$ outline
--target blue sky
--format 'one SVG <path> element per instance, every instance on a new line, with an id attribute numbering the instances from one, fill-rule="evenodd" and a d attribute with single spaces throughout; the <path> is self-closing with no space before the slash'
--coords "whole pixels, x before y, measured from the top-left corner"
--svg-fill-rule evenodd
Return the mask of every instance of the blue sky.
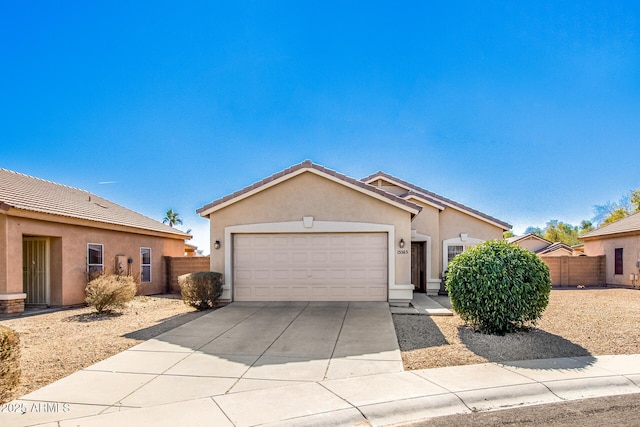
<path id="1" fill-rule="evenodd" d="M 593 205 L 616 199 L 640 185 L 640 3 L 620 1 L 333 2 L 329 1 L 183 2 L 43 2 L 0 0 L 0 167 L 82 188 L 160 220 L 169 207 L 177 211 L 194 234 L 194 243 L 208 250 L 207 221 L 194 214 L 202 205 L 306 159 L 357 178 L 382 170 L 514 224 L 516 234 L 554 219 L 576 224 L 593 216 Z"/>

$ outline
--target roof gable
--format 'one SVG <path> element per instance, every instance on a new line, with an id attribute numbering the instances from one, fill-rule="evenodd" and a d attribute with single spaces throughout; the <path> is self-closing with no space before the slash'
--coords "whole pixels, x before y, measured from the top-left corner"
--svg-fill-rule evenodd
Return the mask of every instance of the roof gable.
<path id="1" fill-rule="evenodd" d="M 587 239 L 618 234 L 634 232 L 640 232 L 640 211 L 624 218 L 591 231 L 580 237 L 580 239 Z"/>
<path id="2" fill-rule="evenodd" d="M 514 236 L 506 239 L 510 243 L 515 243 L 520 242 L 526 240 L 538 240 L 543 243 L 550 245 L 554 243 L 532 233 L 528 233 L 521 236 Z"/>
<path id="3" fill-rule="evenodd" d="M 536 254 L 541 255 L 547 254 L 555 251 L 559 251 L 560 250 L 565 251 L 572 255 L 573 251 L 572 247 L 564 243 L 560 242 L 555 242 L 544 248 L 540 249 L 537 251 L 535 251 Z"/>
<path id="4" fill-rule="evenodd" d="M 474 217 L 506 230 L 511 229 L 511 225 L 494 217 L 488 215 L 447 198 L 383 172 L 379 171 L 362 179 L 361 182 L 370 183 L 378 180 L 382 180 L 393 185 L 407 189 L 406 197 L 413 195 L 419 195 L 426 198 L 437 205 L 441 205 L 455 209 Z"/>
<path id="5" fill-rule="evenodd" d="M 421 207 L 405 199 L 379 189 L 375 187 L 314 163 L 308 160 L 293 166 L 266 178 L 231 194 L 216 200 L 198 209 L 197 213 L 205 217 L 216 211 L 228 206 L 281 183 L 303 173 L 313 173 L 320 176 L 387 203 L 409 212 L 414 215 L 420 212 Z"/>
<path id="6" fill-rule="evenodd" d="M 7 211 L 12 208 L 28 211 L 91 221 L 99 223 L 120 225 L 145 230 L 176 235 L 183 239 L 189 239 L 190 235 L 98 196 L 83 190 L 0 168 L 0 209 Z"/>

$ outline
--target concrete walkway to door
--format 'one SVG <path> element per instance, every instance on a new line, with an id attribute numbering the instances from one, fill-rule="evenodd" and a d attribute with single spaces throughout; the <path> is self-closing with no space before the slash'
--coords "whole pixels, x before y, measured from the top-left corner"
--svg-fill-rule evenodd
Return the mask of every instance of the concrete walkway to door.
<path id="1" fill-rule="evenodd" d="M 403 366 L 393 323 L 387 302 L 267 302 L 261 303 L 234 303 L 210 313 L 20 398 L 18 402 L 63 402 L 70 405 L 69 411 L 31 412 L 20 417 L 21 425 L 110 413 L 202 398 L 277 387 L 309 384 L 329 380 L 377 374 L 403 372 Z"/>

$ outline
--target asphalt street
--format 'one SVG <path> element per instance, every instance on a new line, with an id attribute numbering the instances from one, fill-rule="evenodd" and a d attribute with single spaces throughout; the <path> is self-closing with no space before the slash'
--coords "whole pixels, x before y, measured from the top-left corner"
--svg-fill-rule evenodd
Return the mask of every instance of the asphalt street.
<path id="1" fill-rule="evenodd" d="M 469 414 L 440 417 L 413 423 L 403 424 L 403 427 L 450 427 L 505 426 L 549 426 L 553 427 L 578 426 L 584 427 L 619 426 L 631 427 L 640 426 L 640 393 L 613 396 L 515 408 L 485 412 L 480 412 Z"/>

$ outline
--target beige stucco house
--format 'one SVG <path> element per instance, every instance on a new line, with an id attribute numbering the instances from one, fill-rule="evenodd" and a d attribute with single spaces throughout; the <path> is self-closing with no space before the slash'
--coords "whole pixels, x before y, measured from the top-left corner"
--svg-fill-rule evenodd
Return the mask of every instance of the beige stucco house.
<path id="1" fill-rule="evenodd" d="M 224 273 L 224 300 L 247 301 L 292 300 L 387 301 L 403 305 L 411 300 L 415 288 L 434 295 L 440 290 L 442 273 L 451 259 L 470 246 L 486 240 L 501 238 L 503 231 L 512 228 L 509 224 L 382 172 L 357 180 L 309 161 L 305 161 L 200 208 L 197 213 L 210 220 L 211 253 L 211 270 Z"/>
<path id="2" fill-rule="evenodd" d="M 118 269 L 139 278 L 141 294 L 164 293 L 166 282 L 162 256 L 184 256 L 185 242 L 191 236 L 86 191 L 47 181 L 0 168 L 0 314 L 22 312 L 25 304 L 49 306 L 83 304 L 88 271 L 103 271 L 111 273 Z"/>
<path id="3" fill-rule="evenodd" d="M 640 286 L 639 280 L 640 256 L 640 212 L 589 232 L 580 237 L 584 242 L 584 253 L 588 256 L 604 255 L 606 259 L 606 285 Z"/>

